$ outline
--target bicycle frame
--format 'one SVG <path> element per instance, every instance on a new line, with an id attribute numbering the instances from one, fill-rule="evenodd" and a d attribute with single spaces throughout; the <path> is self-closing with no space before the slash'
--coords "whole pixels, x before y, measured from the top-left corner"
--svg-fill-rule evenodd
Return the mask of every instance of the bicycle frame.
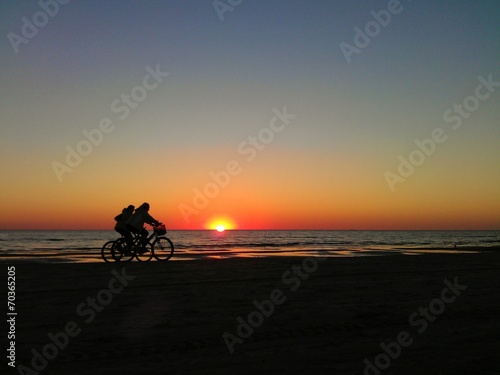
<path id="1" fill-rule="evenodd" d="M 139 233 L 131 232 L 132 238 L 133 236 L 132 242 L 132 246 L 139 246 L 141 243 L 141 241 L 140 241 L 142 237 Z M 154 237 L 154 239 L 158 238 L 158 236 L 153 226 L 153 232 L 147 239 L 147 243 L 144 245 L 152 245 L 152 240 Z"/>

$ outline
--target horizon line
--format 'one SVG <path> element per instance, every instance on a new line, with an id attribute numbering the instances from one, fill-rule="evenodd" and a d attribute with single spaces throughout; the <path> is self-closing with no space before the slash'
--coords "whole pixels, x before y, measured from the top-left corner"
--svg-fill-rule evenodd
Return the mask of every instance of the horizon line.
<path id="1" fill-rule="evenodd" d="M 225 229 L 225 231 L 500 231 L 500 229 L 479 229 L 474 229 Z M 98 229 L 94 228 L 80 229 L 12 229 L 1 229 L 0 227 L 0 232 L 13 231 L 114 231 L 114 229 Z M 169 231 L 217 231 L 214 229 L 210 229 L 202 228 L 200 229 L 167 229 L 167 233 Z M 151 228 L 147 228 L 148 230 L 152 230 Z"/>

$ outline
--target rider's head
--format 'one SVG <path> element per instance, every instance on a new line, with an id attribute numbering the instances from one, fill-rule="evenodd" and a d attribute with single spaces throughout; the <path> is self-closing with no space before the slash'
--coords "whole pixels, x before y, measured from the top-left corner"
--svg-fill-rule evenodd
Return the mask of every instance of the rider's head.
<path id="1" fill-rule="evenodd" d="M 129 205 L 127 208 L 127 210 L 132 211 L 136 208 L 135 207 L 134 205 Z"/>
<path id="2" fill-rule="evenodd" d="M 150 206 L 148 202 L 147 204 L 146 202 L 142 204 L 141 207 L 142 207 L 148 211 L 149 211 Z"/>

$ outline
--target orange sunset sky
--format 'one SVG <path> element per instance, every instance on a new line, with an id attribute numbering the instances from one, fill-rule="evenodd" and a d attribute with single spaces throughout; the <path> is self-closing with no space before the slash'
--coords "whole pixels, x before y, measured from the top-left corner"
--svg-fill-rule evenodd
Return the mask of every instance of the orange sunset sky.
<path id="1" fill-rule="evenodd" d="M 498 2 L 408 2 L 368 44 L 347 58 L 341 46 L 342 42 L 355 46 L 355 27 L 363 28 L 372 18 L 370 11 L 384 8 L 385 3 L 317 2 L 244 2 L 221 19 L 209 1 L 189 5 L 185 2 L 70 2 L 26 43 L 16 45 L 5 36 L 10 32 L 22 35 L 22 17 L 30 18 L 38 9 L 38 4 L 2 3 L 1 79 L 1 202 L 0 229 L 113 229 L 113 217 L 129 204 L 151 203 L 151 214 L 172 229 L 213 229 L 218 222 L 235 229 L 500 229 L 500 196 L 499 55 Z"/>

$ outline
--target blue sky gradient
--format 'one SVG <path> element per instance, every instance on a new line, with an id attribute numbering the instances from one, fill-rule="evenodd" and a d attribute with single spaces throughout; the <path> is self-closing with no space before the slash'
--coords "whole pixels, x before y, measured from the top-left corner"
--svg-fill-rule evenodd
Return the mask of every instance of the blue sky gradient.
<path id="1" fill-rule="evenodd" d="M 0 122 L 3 180 L 2 195 L 12 197 L 7 209 L 14 212 L 19 205 L 39 218 L 52 207 L 63 205 L 68 211 L 56 209 L 53 227 L 106 227 L 105 218 L 96 221 L 90 203 L 98 195 L 100 216 L 110 215 L 133 200 L 151 200 L 177 228 L 199 228 L 213 214 L 232 215 L 241 227 L 402 228 L 499 228 L 498 210 L 500 203 L 498 168 L 500 161 L 499 92 L 494 91 L 455 132 L 443 120 L 443 112 L 473 94 L 480 76 L 500 81 L 499 1 L 400 1 L 400 12 L 348 63 L 339 45 L 343 42 L 354 45 L 355 27 L 363 28 L 374 18 L 369 12 L 385 10 L 392 1 L 245 1 L 219 18 L 212 1 L 72 1 L 59 7 L 57 14 L 15 53 L 7 34 L 21 34 L 23 16 L 30 20 L 41 8 L 38 2 L 6 0 L 0 6 L 1 111 Z M 208 172 L 221 169 L 228 160 L 238 158 L 237 145 L 269 124 L 276 107 L 297 116 L 237 178 L 188 223 L 179 211 L 179 204 L 192 202 L 193 189 L 209 182 Z M 436 127 L 446 128 L 448 138 L 395 192 L 390 190 L 383 173 L 398 170 L 398 155 L 408 156 L 415 147 L 415 140 L 428 138 Z M 108 116 L 117 128 L 60 182 L 51 163 L 64 161 L 67 146 L 74 147 L 83 139 L 82 130 L 95 128 Z M 148 67 L 158 66 L 170 75 L 122 121 L 110 109 L 112 103 L 141 83 Z M 269 212 L 269 220 L 256 225 L 253 210 L 237 209 L 242 196 L 262 196 L 261 212 Z M 0 228 L 23 227 L 23 223 L 0 222 Z M 166 174 L 158 175 L 153 165 L 159 162 Z M 34 218 L 31 227 L 45 227 L 42 220 Z M 438 213 L 436 220 L 427 223 L 421 218 Z M 420 201 L 422 212 L 417 212 L 414 201 Z M 400 221 L 403 212 L 416 212 Z M 83 213 L 84 221 L 75 217 L 75 211 Z M 450 221 L 448 215 L 465 220 Z"/>

